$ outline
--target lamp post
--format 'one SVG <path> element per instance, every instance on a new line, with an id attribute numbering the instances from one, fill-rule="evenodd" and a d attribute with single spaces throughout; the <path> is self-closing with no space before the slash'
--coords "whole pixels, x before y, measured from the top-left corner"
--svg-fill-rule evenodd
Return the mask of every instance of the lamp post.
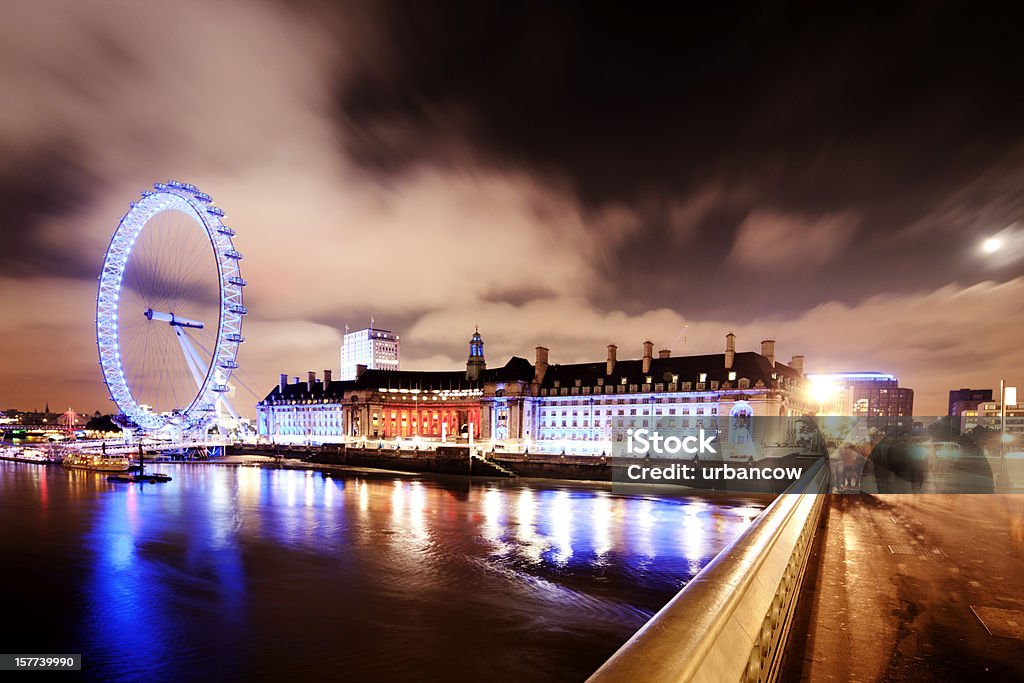
<path id="1" fill-rule="evenodd" d="M 1007 441 L 1006 424 L 1006 379 L 1000 379 L 1000 432 L 999 469 L 998 480 L 996 483 L 996 491 L 1009 491 L 1009 486 L 1008 471 L 1005 454 Z"/>

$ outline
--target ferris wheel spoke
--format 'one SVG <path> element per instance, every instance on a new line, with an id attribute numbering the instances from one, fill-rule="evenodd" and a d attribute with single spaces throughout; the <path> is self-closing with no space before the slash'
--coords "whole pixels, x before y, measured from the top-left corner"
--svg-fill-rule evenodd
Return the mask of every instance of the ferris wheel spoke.
<path id="1" fill-rule="evenodd" d="M 155 371 L 148 377 L 143 379 L 144 384 L 140 388 L 138 399 L 151 406 L 155 413 L 170 407 L 166 403 L 166 382 L 165 378 L 166 364 L 166 341 L 162 335 L 155 339 L 156 344 L 153 359 L 153 367 Z"/>
<path id="2" fill-rule="evenodd" d="M 165 372 L 166 382 L 165 386 L 168 388 L 173 407 L 178 410 L 183 410 L 188 407 L 182 404 L 182 400 L 179 396 L 179 388 L 175 371 L 175 367 L 179 358 L 174 354 L 176 343 L 168 337 L 166 343 L 167 349 L 163 368 Z"/>
<path id="3" fill-rule="evenodd" d="M 180 349 L 170 333 L 165 338 L 165 353 L 162 368 L 164 375 L 164 381 L 163 385 L 166 389 L 166 397 L 171 403 L 172 408 L 179 410 L 187 408 L 183 403 L 183 399 L 179 394 L 182 388 L 180 384 Z"/>
<path id="4" fill-rule="evenodd" d="M 189 304 L 195 305 L 201 303 L 202 298 L 209 295 L 209 287 L 197 281 L 198 276 L 204 266 L 197 261 L 190 263 L 188 268 L 183 268 L 177 278 L 179 285 L 175 300 L 175 306 L 181 308 Z"/>
<path id="5" fill-rule="evenodd" d="M 140 384 L 143 384 L 147 375 L 148 363 L 150 356 L 153 339 L 150 328 L 147 328 L 139 323 L 138 326 L 144 330 L 141 335 L 143 341 L 141 351 L 141 357 L 139 360 L 139 372 Z"/>

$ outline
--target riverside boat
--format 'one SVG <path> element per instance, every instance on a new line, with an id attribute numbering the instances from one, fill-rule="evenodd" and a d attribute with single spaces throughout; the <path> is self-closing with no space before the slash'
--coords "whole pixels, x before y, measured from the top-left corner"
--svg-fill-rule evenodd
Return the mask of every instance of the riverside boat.
<path id="1" fill-rule="evenodd" d="M 70 469 L 80 469 L 105 472 L 127 472 L 131 465 L 127 455 L 74 453 L 66 456 L 62 462 L 63 467 Z"/>
<path id="2" fill-rule="evenodd" d="M 168 474 L 158 473 L 145 474 L 145 468 L 144 453 L 140 446 L 139 455 L 139 463 L 132 473 L 115 474 L 107 477 L 107 481 L 118 483 L 163 483 L 170 482 L 172 479 Z"/>
<path id="3" fill-rule="evenodd" d="M 23 463 L 38 464 L 50 464 L 56 462 L 44 450 L 35 448 L 5 447 L 0 449 L 0 460 L 4 460 Z"/>

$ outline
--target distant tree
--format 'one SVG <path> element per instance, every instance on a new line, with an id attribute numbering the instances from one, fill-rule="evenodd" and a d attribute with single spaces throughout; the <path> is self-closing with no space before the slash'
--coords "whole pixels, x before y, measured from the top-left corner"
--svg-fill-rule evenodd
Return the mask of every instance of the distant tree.
<path id="1" fill-rule="evenodd" d="M 962 435 L 959 441 L 963 449 L 974 452 L 979 455 L 984 454 L 986 450 L 990 452 L 998 452 L 999 445 L 1000 431 L 980 425 L 978 425 Z"/>
<path id="2" fill-rule="evenodd" d="M 960 420 L 952 416 L 943 416 L 928 426 L 927 431 L 928 437 L 933 441 L 956 441 L 960 436 Z"/>

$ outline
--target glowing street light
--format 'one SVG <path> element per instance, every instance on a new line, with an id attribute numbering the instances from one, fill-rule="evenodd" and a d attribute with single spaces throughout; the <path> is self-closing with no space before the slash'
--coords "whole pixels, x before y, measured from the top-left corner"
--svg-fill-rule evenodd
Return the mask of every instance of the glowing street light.
<path id="1" fill-rule="evenodd" d="M 839 391 L 839 386 L 832 378 L 815 376 L 811 376 L 807 391 L 809 398 L 814 402 L 819 404 L 819 413 L 823 412 L 825 404 L 829 403 L 835 400 Z"/>
<path id="2" fill-rule="evenodd" d="M 1000 463 L 997 481 L 997 491 L 1008 489 L 1009 481 L 1006 457 L 1007 444 L 1013 441 L 1013 435 L 1008 433 L 1006 428 L 1007 406 L 1008 401 L 1017 402 L 1017 392 L 1016 387 L 1007 387 L 1005 379 L 1000 379 L 1000 386 L 1000 444 L 1000 450 L 999 455 Z"/>

